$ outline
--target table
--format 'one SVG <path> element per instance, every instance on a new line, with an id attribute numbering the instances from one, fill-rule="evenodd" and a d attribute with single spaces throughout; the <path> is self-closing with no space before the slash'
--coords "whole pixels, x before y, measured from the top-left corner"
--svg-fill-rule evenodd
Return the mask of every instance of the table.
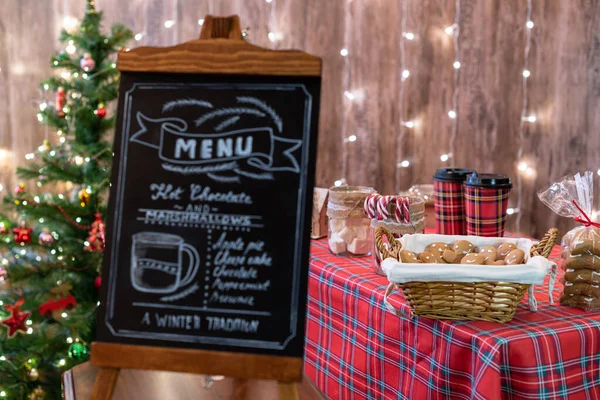
<path id="1" fill-rule="evenodd" d="M 547 287 L 536 286 L 535 295 L 538 302 L 538 312 L 530 312 L 524 299 L 512 321 L 504 324 L 479 321 L 443 321 L 424 318 L 403 319 L 387 311 L 383 303 L 384 293 L 388 283 L 386 278 L 373 273 L 370 268 L 370 258 L 342 258 L 330 254 L 326 239 L 312 241 L 311 249 L 305 366 L 306 373 L 329 398 L 342 400 L 361 399 L 585 399 L 600 399 L 600 313 L 587 313 L 581 310 L 560 306 L 557 301 L 563 285 L 558 282 L 553 293 L 555 305 L 549 305 Z M 393 306 L 408 312 L 408 307 L 397 291 L 390 299 Z M 550 258 L 557 260 L 561 250 L 556 246 Z"/>
<path id="2" fill-rule="evenodd" d="M 279 400 L 276 382 L 261 380 L 237 381 L 231 378 L 216 382 L 209 389 L 203 388 L 204 375 L 158 371 L 151 371 L 122 369 L 118 379 L 112 400 L 129 400 L 133 399 L 156 400 L 213 400 L 238 399 L 257 400 Z M 64 400 L 86 400 L 90 399 L 95 377 L 98 369 L 88 363 L 83 363 L 68 371 L 63 374 Z M 305 377 L 302 383 L 298 385 L 298 400 L 304 400 L 325 399 L 310 380 Z"/>

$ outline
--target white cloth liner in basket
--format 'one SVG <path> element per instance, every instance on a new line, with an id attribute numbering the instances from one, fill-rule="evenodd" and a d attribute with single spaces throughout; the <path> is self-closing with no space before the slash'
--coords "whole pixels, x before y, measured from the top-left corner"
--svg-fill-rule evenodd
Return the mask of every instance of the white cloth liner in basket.
<path id="1" fill-rule="evenodd" d="M 533 291 L 533 285 L 543 284 L 545 277 L 550 273 L 548 288 L 550 304 L 553 304 L 552 293 L 554 287 L 557 271 L 557 264 L 541 256 L 530 257 L 531 249 L 535 244 L 532 240 L 524 238 L 506 238 L 428 234 L 408 234 L 397 240 L 402 244 L 402 249 L 418 253 L 424 251 L 425 247 L 434 242 L 452 243 L 461 240 L 467 240 L 477 247 L 488 246 L 498 246 L 503 243 L 512 243 L 525 252 L 525 264 L 511 265 L 487 265 L 403 263 L 393 258 L 387 258 L 382 263 L 382 268 L 390 282 L 384 298 L 387 309 L 395 314 L 400 313 L 389 302 L 389 297 L 396 283 L 445 281 L 450 282 L 505 282 L 525 284 L 530 284 L 528 292 L 528 301 L 531 311 L 537 311 L 537 304 Z"/>

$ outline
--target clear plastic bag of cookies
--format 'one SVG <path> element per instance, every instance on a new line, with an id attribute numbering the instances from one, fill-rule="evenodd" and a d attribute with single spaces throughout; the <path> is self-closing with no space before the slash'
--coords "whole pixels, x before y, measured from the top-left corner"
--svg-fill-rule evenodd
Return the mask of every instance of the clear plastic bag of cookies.
<path id="1" fill-rule="evenodd" d="M 583 175 L 579 174 L 562 178 L 559 182 L 553 183 L 548 189 L 538 192 L 539 199 L 556 213 L 561 216 L 573 219 L 581 224 L 564 235 L 561 243 L 564 247 L 562 267 L 565 271 L 564 278 L 564 291 L 560 299 L 562 305 L 580 308 L 591 311 L 600 311 L 600 223 L 592 220 L 593 196 L 593 184 L 594 172 L 587 171 Z"/>

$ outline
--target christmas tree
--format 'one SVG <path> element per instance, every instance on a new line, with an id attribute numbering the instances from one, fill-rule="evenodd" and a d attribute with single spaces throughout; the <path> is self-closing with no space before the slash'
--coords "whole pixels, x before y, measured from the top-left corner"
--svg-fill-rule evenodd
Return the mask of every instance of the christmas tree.
<path id="1" fill-rule="evenodd" d="M 36 153 L 27 154 L 28 164 L 17 171 L 19 176 L 30 183 L 19 185 L 15 193 L 5 198 L 6 217 L 0 223 L 1 243 L 3 248 L 4 286 L 0 296 L 2 327 L 0 334 L 0 399 L 61 399 L 61 373 L 87 360 L 90 343 L 94 335 L 95 314 L 98 303 L 98 289 L 101 284 L 100 270 L 104 240 L 104 222 L 107 190 L 110 185 L 109 172 L 113 156 L 111 142 L 107 137 L 114 125 L 114 117 L 107 115 L 106 106 L 117 97 L 118 77 L 114 57 L 134 35 L 122 25 L 114 25 L 107 36 L 101 33 L 102 13 L 95 10 L 93 0 L 87 0 L 85 14 L 78 31 L 61 31 L 60 39 L 66 48 L 51 59 L 51 65 L 58 74 L 41 83 L 43 99 L 39 107 L 38 119 L 57 134 L 56 144 L 45 139 Z M 55 194 L 36 192 L 48 184 Z"/>

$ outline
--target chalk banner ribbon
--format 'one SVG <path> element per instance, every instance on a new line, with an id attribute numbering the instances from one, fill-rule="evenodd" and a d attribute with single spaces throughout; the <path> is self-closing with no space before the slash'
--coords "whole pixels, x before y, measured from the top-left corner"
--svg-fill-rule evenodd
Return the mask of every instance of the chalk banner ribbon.
<path id="1" fill-rule="evenodd" d="M 188 126 L 185 120 L 178 118 L 151 119 L 138 112 L 136 118 L 140 126 L 139 130 L 131 136 L 130 141 L 139 143 L 145 146 L 157 149 L 162 160 L 181 165 L 197 165 L 246 159 L 248 164 L 265 171 L 288 171 L 296 173 L 300 173 L 300 167 L 296 158 L 292 153 L 303 145 L 301 140 L 289 139 L 276 136 L 271 128 L 267 127 L 252 128 L 208 134 L 187 132 Z"/>

